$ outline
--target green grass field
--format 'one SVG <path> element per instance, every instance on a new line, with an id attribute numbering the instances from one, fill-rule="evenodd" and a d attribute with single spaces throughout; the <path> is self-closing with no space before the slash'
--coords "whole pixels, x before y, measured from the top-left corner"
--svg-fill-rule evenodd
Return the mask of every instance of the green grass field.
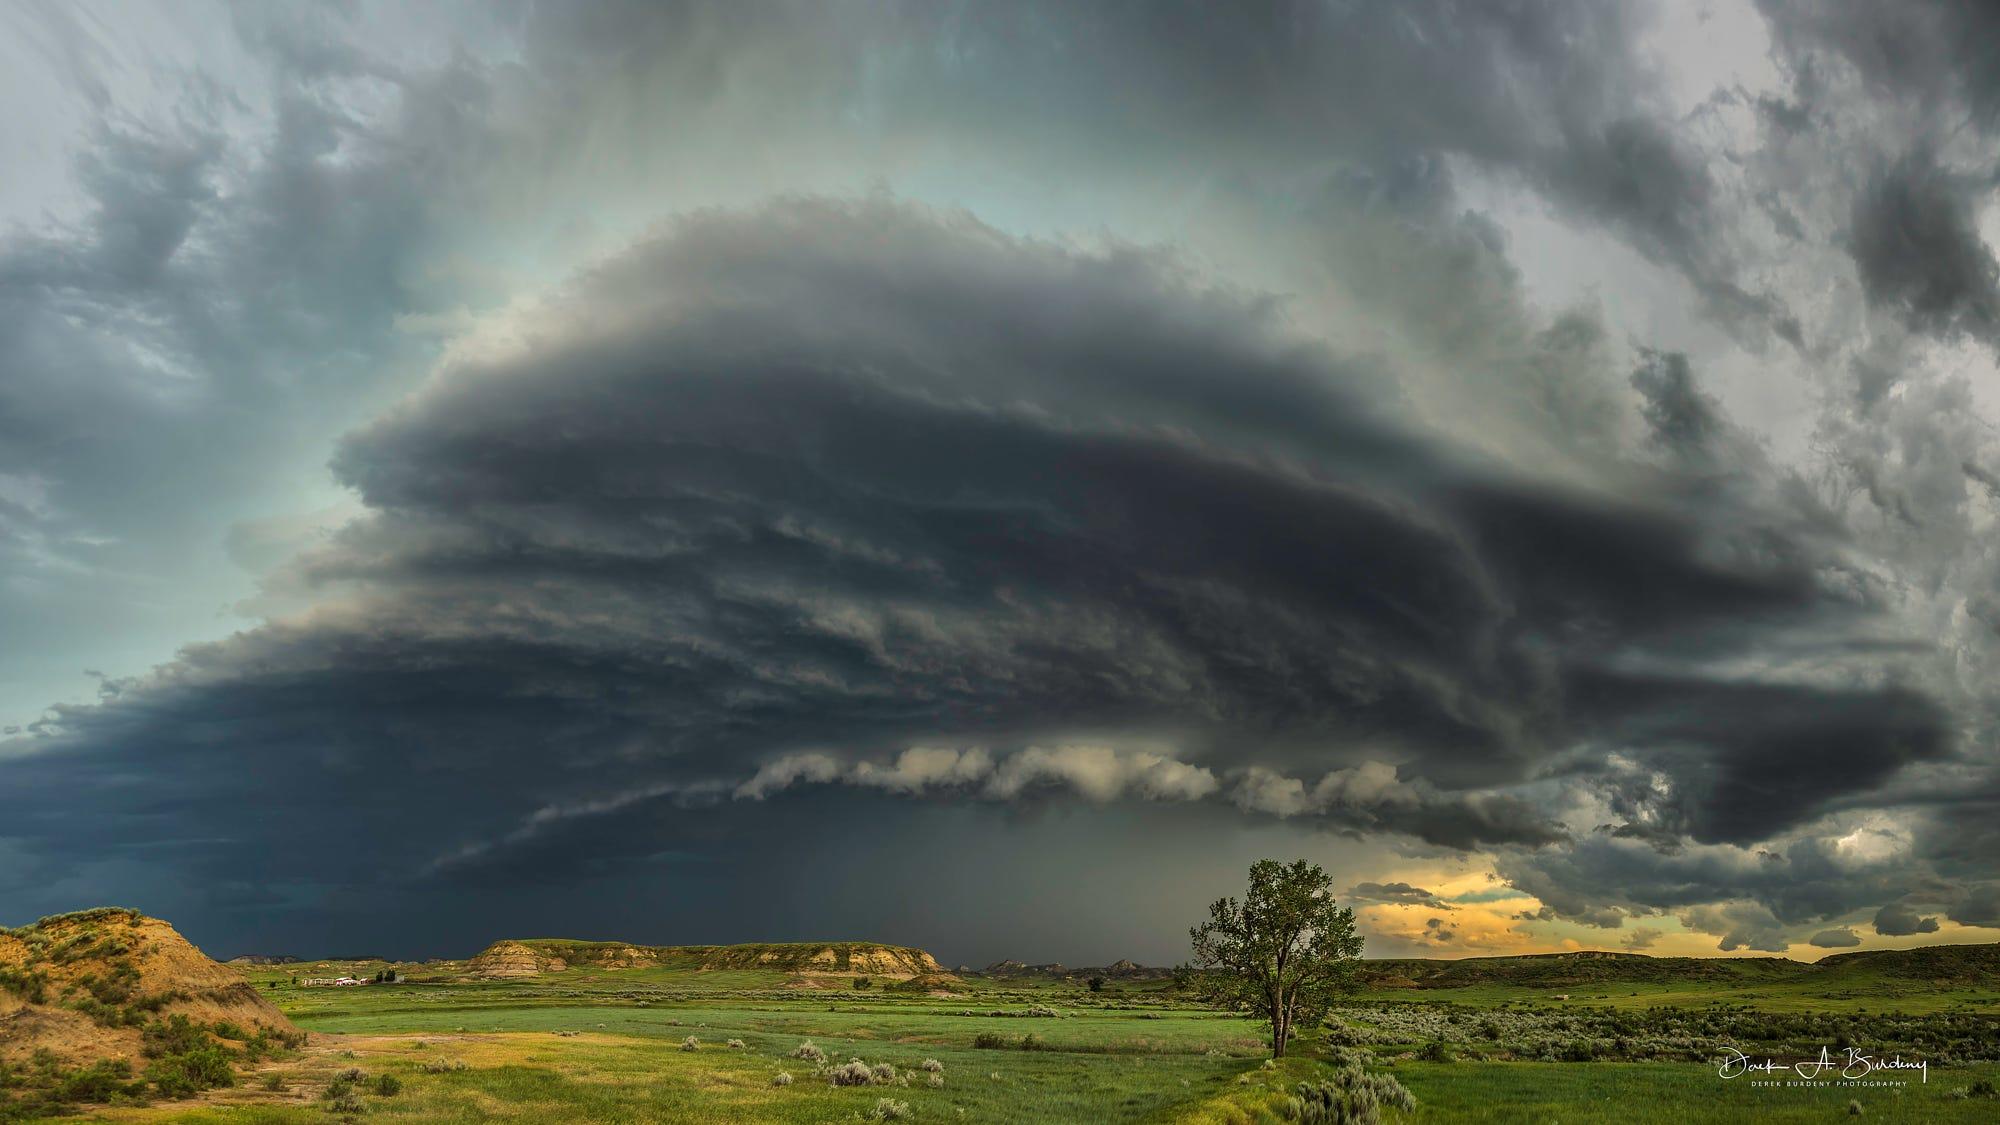
<path id="1" fill-rule="evenodd" d="M 383 964 L 253 966 L 246 974 L 314 1038 L 302 1054 L 264 1064 L 244 1085 L 200 1103 L 102 1110 L 104 1119 L 233 1122 L 330 1121 L 323 1089 L 345 1068 L 359 1068 L 364 1116 L 416 1121 L 819 1122 L 876 1119 L 878 1110 L 915 1122 L 1277 1122 L 1294 1085 L 1331 1076 L 1337 1055 L 1398 1079 L 1417 1099 L 1415 1111 L 1387 1110 L 1384 1121 L 1561 1123 L 1846 1121 L 1853 1101 L 1866 1121 L 1985 1122 L 2000 1120 L 2000 1101 L 1959 1095 L 1980 1080 L 1999 1083 L 2000 995 L 1971 988 L 1924 991 L 1885 981 L 1874 995 L 1818 995 L 1830 982 L 1712 980 L 1591 986 L 1557 1001 L 1548 989 L 1493 983 L 1458 988 L 1366 990 L 1273 1068 L 1256 1022 L 1177 1001 L 1164 983 L 1113 984 L 1099 995 L 1060 980 L 965 981 L 943 997 L 919 990 L 786 987 L 787 973 L 755 969 L 579 969 L 508 981 L 421 980 L 392 986 L 302 988 L 291 978 L 377 971 Z M 1718 1076 L 1713 1058 L 1727 1036 L 1752 1052 L 1802 1050 L 1818 1032 L 1933 1059 L 1927 1083 L 1765 1086 Z M 835 1086 L 814 1062 L 791 1056 L 808 1039 L 836 1066 L 851 1058 L 893 1066 L 897 1078 L 881 1085 Z M 382 1097 L 368 1085 L 387 1073 L 402 1089 Z M 1593 1062 L 1565 1058 L 1590 1043 L 1605 1056 Z M 1837 992 L 1866 991 L 1866 982 L 1839 981 Z"/>

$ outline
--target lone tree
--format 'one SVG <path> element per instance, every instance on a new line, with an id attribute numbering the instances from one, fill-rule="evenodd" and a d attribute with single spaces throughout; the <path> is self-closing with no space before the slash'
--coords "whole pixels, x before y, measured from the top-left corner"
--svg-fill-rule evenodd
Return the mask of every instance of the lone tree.
<path id="1" fill-rule="evenodd" d="M 1272 1058 L 1282 1058 L 1297 1025 L 1313 1026 L 1322 1018 L 1335 995 L 1348 985 L 1353 961 L 1360 956 L 1363 941 L 1354 931 L 1353 911 L 1334 905 L 1330 878 L 1319 866 L 1300 860 L 1288 865 L 1265 859 L 1250 867 L 1248 892 L 1241 902 L 1227 896 L 1211 904 L 1209 921 L 1190 929 L 1194 957 L 1177 975 L 1198 992 L 1234 1008 L 1261 1013 L 1271 1025 Z"/>

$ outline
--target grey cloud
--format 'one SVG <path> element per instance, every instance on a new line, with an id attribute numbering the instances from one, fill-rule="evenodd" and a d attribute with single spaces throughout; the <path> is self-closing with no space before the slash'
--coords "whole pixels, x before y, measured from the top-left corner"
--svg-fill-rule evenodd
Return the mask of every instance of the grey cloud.
<path id="1" fill-rule="evenodd" d="M 1955 181 L 1927 151 L 1916 151 L 1877 172 L 1857 200 L 1851 224 L 1852 251 L 1870 303 L 1891 310 L 1912 329 L 1945 336 L 1962 332 L 1991 342 L 2000 328 L 2000 266 L 1977 230 L 1972 196 L 1987 189 Z"/>
<path id="2" fill-rule="evenodd" d="M 1857 70 L 1873 89 L 1893 97 L 1912 99 L 1934 114 L 1949 113 L 1952 126 L 1962 120 L 1989 130 L 2000 123 L 2000 68 L 1982 47 L 2000 32 L 2000 21 L 1990 6 L 1965 0 L 1922 0 L 1890 7 L 1861 0 L 1758 0 L 1782 40 L 1827 50 Z"/>
<path id="3" fill-rule="evenodd" d="M 1986 883 L 1968 888 L 1960 899 L 1952 904 L 1947 911 L 1947 916 L 1953 921 L 1963 925 L 1987 928 L 2000 928 L 2000 883 Z"/>
<path id="4" fill-rule="evenodd" d="M 1619 943 L 1622 947 L 1633 952 L 1639 952 L 1654 947 L 1664 932 L 1656 927 L 1634 926 Z"/>
<path id="5" fill-rule="evenodd" d="M 1349 888 L 1343 896 L 1352 901 L 1368 903 L 1383 903 L 1417 905 L 1448 911 L 1456 908 L 1439 900 L 1432 892 L 1403 882 L 1380 883 L 1376 882 L 1360 882 Z"/>
<path id="6" fill-rule="evenodd" d="M 1680 915 L 1680 921 L 1689 929 L 1721 935 L 1717 948 L 1725 953 L 1742 949 L 1783 954 L 1790 947 L 1778 921 L 1767 908 L 1755 903 L 1726 903 L 1720 905 L 1696 907 Z"/>
<path id="7" fill-rule="evenodd" d="M 1882 907 L 1876 914 L 1872 924 L 1877 933 L 1887 936 L 1904 936 L 1922 933 L 1933 933 L 1938 931 L 1939 925 L 1935 917 L 1921 916 L 1917 910 L 1905 904 L 1892 903 Z"/>
<path id="8" fill-rule="evenodd" d="M 1932 884 L 1929 855 L 1913 860 L 1908 848 L 1890 847 L 1875 855 L 1855 856 L 1841 847 L 1842 832 L 1829 828 L 1755 846 L 1691 845 L 1670 853 L 1608 832 L 1591 833 L 1568 848 L 1500 857 L 1496 870 L 1513 886 L 1540 899 L 1549 918 L 1568 918 L 1596 926 L 1614 928 L 1626 917 L 1679 912 L 1713 922 L 1722 915 L 1703 909 L 1734 900 L 1738 913 L 1754 908 L 1774 929 L 1833 920 L 1907 890 L 1913 878 Z"/>
<path id="9" fill-rule="evenodd" d="M 1817 948 L 1849 948 L 1858 946 L 1861 942 L 1860 936 L 1851 929 L 1845 928 L 1839 928 L 1821 931 L 1810 938 L 1808 944 Z"/>

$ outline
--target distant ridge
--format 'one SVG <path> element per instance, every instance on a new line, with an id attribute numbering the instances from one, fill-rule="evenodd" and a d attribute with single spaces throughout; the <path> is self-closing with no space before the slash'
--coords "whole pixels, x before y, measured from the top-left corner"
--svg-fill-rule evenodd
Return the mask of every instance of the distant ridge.
<path id="1" fill-rule="evenodd" d="M 1555 988 L 1579 987 L 1599 983 L 1739 982 L 1748 985 L 1770 982 L 1806 982 L 1835 986 L 1882 977 L 1939 984 L 2000 986 L 2000 943 L 1925 946 L 1906 950 L 1859 951 L 1830 955 L 1814 963 L 1782 957 L 1662 957 L 1624 951 L 1585 951 L 1446 959 L 1408 958 L 1363 959 L 1355 965 L 1355 983 L 1369 989 L 1447 989 L 1492 984 Z M 1172 968 L 1140 965 L 1126 959 L 1101 968 L 1071 968 L 1058 963 L 1032 964 L 1005 958 L 976 971 L 979 976 L 997 979 L 1041 977 L 1080 981 L 1096 976 L 1117 980 L 1159 980 L 1172 978 Z"/>
<path id="2" fill-rule="evenodd" d="M 659 967 L 701 971 L 763 969 L 813 976 L 879 977 L 896 980 L 933 977 L 948 981 L 949 973 L 928 953 L 919 949 L 866 942 L 766 943 L 719 946 L 654 946 L 562 939 L 515 939 L 496 942 L 466 964 L 467 974 L 487 980 L 534 976 L 573 968 L 628 969 Z"/>
<path id="3" fill-rule="evenodd" d="M 1113 980 L 1164 980 L 1172 977 L 1174 971 L 1170 967 L 1144 966 L 1126 958 L 1102 967 L 1068 967 L 1058 963 L 1051 963 L 1030 965 L 1017 960 L 1007 959 L 989 965 L 979 971 L 979 975 L 999 979 L 1040 976 L 1061 978 L 1068 980 L 1086 980 L 1097 977 Z"/>
<path id="4" fill-rule="evenodd" d="M 1952 983 L 2000 983 L 2000 943 L 1970 945 L 1935 945 L 1906 950 L 1861 951 L 1832 955 L 1815 962 L 1802 962 L 1783 957 L 1660 957 L 1628 952 L 1586 951 L 1456 959 L 1397 959 L 1363 960 L 1355 977 L 1363 987 L 1437 989 L 1498 983 L 1535 987 L 1571 987 L 1602 983 L 1667 983 L 1693 981 L 1757 983 L 1794 981 L 1833 985 L 1882 976 Z"/>

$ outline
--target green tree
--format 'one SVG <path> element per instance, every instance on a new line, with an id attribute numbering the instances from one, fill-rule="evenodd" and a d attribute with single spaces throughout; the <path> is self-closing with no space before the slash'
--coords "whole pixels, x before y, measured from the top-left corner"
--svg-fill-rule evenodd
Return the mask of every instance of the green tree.
<path id="1" fill-rule="evenodd" d="M 1271 1026 L 1272 1058 L 1284 1058 L 1287 1043 L 1300 1025 L 1313 1026 L 1323 1018 L 1334 997 L 1349 984 L 1353 962 L 1361 956 L 1362 940 L 1354 931 L 1353 911 L 1335 905 L 1329 876 L 1318 866 L 1302 860 L 1289 864 L 1264 859 L 1250 867 L 1248 892 L 1241 902 L 1227 896 L 1211 904 L 1209 921 L 1190 929 L 1194 956 L 1177 974 L 1184 985 L 1229 1007 L 1261 1013 Z"/>

